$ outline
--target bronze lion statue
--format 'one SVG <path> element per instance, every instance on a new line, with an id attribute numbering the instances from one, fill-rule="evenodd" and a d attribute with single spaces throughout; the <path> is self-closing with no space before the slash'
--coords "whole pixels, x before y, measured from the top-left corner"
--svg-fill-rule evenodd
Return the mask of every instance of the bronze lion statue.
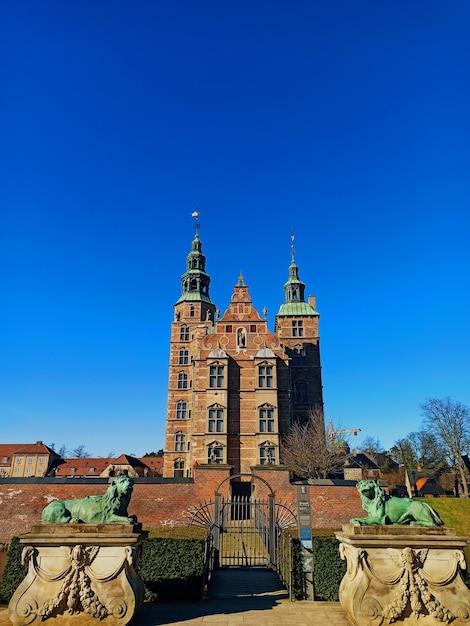
<path id="1" fill-rule="evenodd" d="M 119 476 L 110 483 L 104 495 L 89 496 L 79 499 L 53 501 L 43 509 L 41 517 L 43 523 L 84 523 L 131 524 L 136 522 L 136 516 L 128 516 L 127 510 L 133 490 L 133 480 L 127 476 Z"/>
<path id="2" fill-rule="evenodd" d="M 432 509 L 428 504 L 416 501 L 410 498 L 401 498 L 388 496 L 375 480 L 367 479 L 358 482 L 356 486 L 360 496 L 363 508 L 369 515 L 365 518 L 350 518 L 350 523 L 356 525 L 380 525 L 395 524 L 419 526 L 441 526 L 443 522 L 437 512 Z"/>

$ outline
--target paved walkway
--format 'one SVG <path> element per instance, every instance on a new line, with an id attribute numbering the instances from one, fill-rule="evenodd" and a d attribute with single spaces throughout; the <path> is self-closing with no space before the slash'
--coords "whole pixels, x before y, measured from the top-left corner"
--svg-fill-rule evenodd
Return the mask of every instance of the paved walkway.
<path id="1" fill-rule="evenodd" d="M 352 626 L 339 603 L 319 602 L 290 602 L 286 591 L 280 584 L 276 574 L 262 569 L 250 568 L 230 568 L 217 571 L 211 583 L 208 599 L 195 603 L 182 602 L 178 603 L 145 604 L 139 611 L 132 626 L 162 626 L 166 625 L 185 626 Z M 0 626 L 11 626 L 7 609 L 0 609 Z"/>

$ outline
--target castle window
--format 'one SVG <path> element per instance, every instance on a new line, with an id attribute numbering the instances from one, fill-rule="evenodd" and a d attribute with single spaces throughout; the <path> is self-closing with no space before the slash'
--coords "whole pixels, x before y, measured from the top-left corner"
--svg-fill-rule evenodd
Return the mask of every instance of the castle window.
<path id="1" fill-rule="evenodd" d="M 189 351 L 186 349 L 180 349 L 179 352 L 179 358 L 178 362 L 180 365 L 184 365 L 188 364 L 189 358 Z"/>
<path id="2" fill-rule="evenodd" d="M 16 463 L 19 464 L 21 464 L 23 460 L 23 458 L 21 457 L 17 457 L 16 459 Z"/>
<path id="3" fill-rule="evenodd" d="M 259 409 L 259 431 L 262 432 L 270 432 L 270 433 L 274 432 L 274 411 L 273 407 L 264 406 Z"/>
<path id="4" fill-rule="evenodd" d="M 184 475 L 184 460 L 180 459 L 178 459 L 174 461 L 174 477 L 183 477 Z"/>
<path id="5" fill-rule="evenodd" d="M 273 365 L 260 365 L 258 369 L 258 386 L 261 388 L 272 388 L 273 384 Z"/>
<path id="6" fill-rule="evenodd" d="M 260 464 L 271 464 L 275 463 L 275 447 L 267 444 L 263 444 L 260 448 Z"/>
<path id="7" fill-rule="evenodd" d="M 217 463 L 219 464 L 223 462 L 223 450 L 221 445 L 216 443 L 212 443 L 208 448 L 208 454 L 207 458 L 209 463 Z"/>
<path id="8" fill-rule="evenodd" d="M 208 432 L 216 432 L 221 433 L 224 429 L 224 413 L 223 408 L 216 406 L 209 408 L 208 417 Z"/>
<path id="9" fill-rule="evenodd" d="M 257 326 L 255 325 L 251 325 L 250 328 L 250 332 L 255 333 L 257 332 Z"/>
<path id="10" fill-rule="evenodd" d="M 293 365 L 296 366 L 302 366 L 306 364 L 306 359 L 305 348 L 301 345 L 295 345 L 293 351 Z"/>
<path id="11" fill-rule="evenodd" d="M 188 376 L 185 372 L 180 372 L 178 375 L 178 389 L 186 389 L 188 386 Z"/>
<path id="12" fill-rule="evenodd" d="M 29 466 L 25 471 L 26 471 L 26 474 L 31 474 L 32 470 Z"/>
<path id="13" fill-rule="evenodd" d="M 5 456 L 2 458 L 2 462 L 5 463 L 7 463 L 9 459 L 9 457 Z"/>
<path id="14" fill-rule="evenodd" d="M 296 403 L 307 403 L 308 399 L 307 389 L 307 385 L 305 381 L 295 381 L 294 386 L 294 398 Z"/>
<path id="15" fill-rule="evenodd" d="M 33 458 L 31 457 L 27 457 L 27 462 L 28 464 L 32 464 L 33 460 Z"/>
<path id="16" fill-rule="evenodd" d="M 211 365 L 209 369 L 209 388 L 223 388 L 224 369 L 223 365 Z"/>
<path id="17" fill-rule="evenodd" d="M 292 336 L 295 337 L 300 337 L 304 335 L 303 320 L 292 320 Z"/>
<path id="18" fill-rule="evenodd" d="M 190 307 L 190 317 L 194 317 L 195 315 L 195 308 L 194 304 L 191 304 Z"/>
<path id="19" fill-rule="evenodd" d="M 189 327 L 186 325 L 182 325 L 180 328 L 180 341 L 189 341 Z"/>
<path id="20" fill-rule="evenodd" d="M 227 333 L 231 333 L 232 331 L 232 325 L 227 325 L 225 331 Z"/>
<path id="21" fill-rule="evenodd" d="M 176 419 L 186 419 L 187 411 L 187 403 L 184 401 L 179 401 L 176 406 Z"/>
<path id="22" fill-rule="evenodd" d="M 185 451 L 185 436 L 183 433 L 179 432 L 175 434 L 175 451 Z"/>
<path id="23" fill-rule="evenodd" d="M 39 457 L 38 459 L 38 463 L 41 464 L 43 464 L 45 461 L 44 457 Z"/>

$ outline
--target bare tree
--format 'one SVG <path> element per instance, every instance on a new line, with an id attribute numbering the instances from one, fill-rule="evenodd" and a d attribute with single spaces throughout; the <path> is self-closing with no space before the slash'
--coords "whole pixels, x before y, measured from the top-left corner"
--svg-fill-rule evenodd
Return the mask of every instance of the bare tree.
<path id="1" fill-rule="evenodd" d="M 86 451 L 85 446 L 82 444 L 79 445 L 71 451 L 73 452 L 72 453 L 74 458 L 87 458 L 91 456 L 91 454 L 90 453 Z"/>
<path id="2" fill-rule="evenodd" d="M 281 461 L 297 475 L 306 478 L 326 478 L 331 474 L 342 470 L 348 449 L 338 443 L 342 442 L 334 435 L 327 437 L 325 431 L 324 417 L 322 409 L 311 409 L 305 423 L 295 422 L 289 433 L 283 437 L 281 452 Z"/>
<path id="3" fill-rule="evenodd" d="M 427 469 L 437 472 L 442 471 L 446 466 L 446 452 L 441 443 L 437 441 L 436 437 L 432 432 L 428 432 L 424 430 L 419 430 L 408 434 L 405 438 L 400 439 L 396 441 L 390 452 L 396 462 L 408 469 L 416 468 L 419 471 Z"/>
<path id="4" fill-rule="evenodd" d="M 469 494 L 465 471 L 465 466 L 462 456 L 468 451 L 470 444 L 470 408 L 458 401 L 452 400 L 449 396 L 442 399 L 434 398 L 427 399 L 421 406 L 422 413 L 425 425 L 444 449 L 450 465 L 459 477 L 463 487 L 464 496 L 468 498 Z"/>

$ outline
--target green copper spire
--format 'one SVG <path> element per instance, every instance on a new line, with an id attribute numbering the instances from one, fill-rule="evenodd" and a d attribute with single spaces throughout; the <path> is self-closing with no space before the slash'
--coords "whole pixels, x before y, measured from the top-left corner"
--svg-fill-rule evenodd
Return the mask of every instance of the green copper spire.
<path id="1" fill-rule="evenodd" d="M 306 285 L 299 279 L 299 269 L 295 261 L 294 236 L 292 233 L 291 238 L 291 262 L 288 269 L 289 275 L 287 282 L 284 284 L 285 302 L 280 308 L 277 314 L 278 316 L 307 315 L 319 315 L 313 306 L 305 301 L 305 289 Z"/>
<path id="2" fill-rule="evenodd" d="M 194 211 L 191 216 L 195 218 L 195 236 L 191 244 L 191 249 L 186 260 L 186 272 L 181 276 L 182 288 L 182 292 L 177 302 L 178 303 L 186 301 L 203 301 L 207 303 L 212 304 L 209 294 L 210 277 L 205 271 L 206 258 L 202 252 L 202 244 L 199 238 L 199 211 Z"/>

